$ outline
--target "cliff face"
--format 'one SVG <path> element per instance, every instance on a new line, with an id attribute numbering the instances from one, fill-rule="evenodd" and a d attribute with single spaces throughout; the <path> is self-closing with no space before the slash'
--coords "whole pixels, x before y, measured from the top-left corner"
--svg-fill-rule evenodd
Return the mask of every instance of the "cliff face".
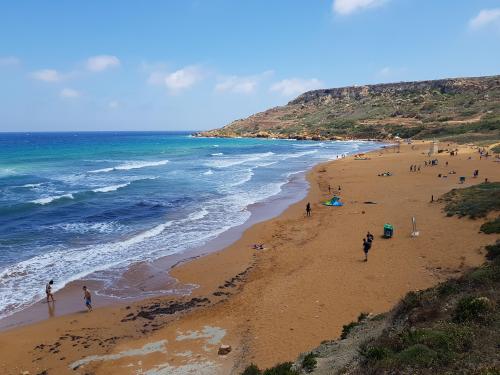
<path id="1" fill-rule="evenodd" d="M 300 104 L 304 104 L 325 98 L 360 100 L 370 96 L 377 96 L 386 95 L 390 96 L 420 94 L 429 93 L 436 91 L 442 94 L 458 94 L 466 92 L 475 93 L 480 96 L 481 91 L 494 89 L 500 83 L 500 75 L 493 77 L 447 79 L 426 81 L 408 82 L 380 84 L 316 90 L 306 92 L 290 102 L 289 105 Z"/>
<path id="2" fill-rule="evenodd" d="M 284 106 L 274 108 L 231 123 L 223 128 L 201 133 L 202 136 L 235 137 L 233 136 L 290 138 L 301 139 L 332 139 L 412 137 L 436 137 L 459 136 L 467 139 L 471 136 L 499 139 L 500 107 L 500 75 L 489 77 L 445 79 L 440 80 L 381 84 L 317 90 L 306 92 Z"/>

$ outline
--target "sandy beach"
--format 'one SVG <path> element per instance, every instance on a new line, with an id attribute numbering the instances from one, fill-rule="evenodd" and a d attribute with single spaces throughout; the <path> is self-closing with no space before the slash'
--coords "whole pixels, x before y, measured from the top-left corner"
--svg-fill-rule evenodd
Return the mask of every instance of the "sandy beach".
<path id="1" fill-rule="evenodd" d="M 362 312 L 378 313 L 388 311 L 408 291 L 426 288 L 484 262 L 482 247 L 494 241 L 495 235 L 477 234 L 482 221 L 445 216 L 441 202 L 430 202 L 453 188 L 469 186 L 485 180 L 497 181 L 499 164 L 491 158 L 480 160 L 478 153 L 471 147 L 441 144 L 440 149 L 459 147 L 458 157 L 445 152 L 432 157 L 439 160 L 438 166 L 424 167 L 430 143 L 416 142 L 411 145 L 402 145 L 398 153 L 393 147 L 367 154 L 369 160 L 356 160 L 352 157 L 321 164 L 308 173 L 309 191 L 305 199 L 289 207 L 279 217 L 251 226 L 237 241 L 220 251 L 179 264 L 169 272 L 180 284 L 196 286 L 190 296 L 178 299 L 163 297 L 94 309 L 93 313 L 79 312 L 0 332 L 0 373 L 5 374 L 198 374 L 237 374 L 252 362 L 264 367 L 283 361 L 294 360 L 299 353 L 308 351 L 325 340 L 338 338 L 343 325 L 355 319 Z M 367 262 L 363 261 L 362 240 L 368 230 L 376 236 Z M 343 207 L 328 207 L 321 204 L 336 194 L 342 197 Z M 381 238 L 384 223 L 394 224 L 395 234 L 390 240 Z M 223 357 L 217 354 L 220 344 L 231 345 L 232 351 Z M 412 238 L 412 216 L 416 219 L 419 236 Z M 306 202 L 311 202 L 312 216 L 305 217 Z M 264 250 L 253 250 L 252 244 L 264 243 Z M 420 167 L 420 171 L 409 172 L 412 163 Z M 479 178 L 473 180 L 472 171 L 479 168 Z M 465 184 L 459 184 L 459 176 L 467 176 Z M 390 177 L 377 176 L 384 172 L 392 172 Z"/>

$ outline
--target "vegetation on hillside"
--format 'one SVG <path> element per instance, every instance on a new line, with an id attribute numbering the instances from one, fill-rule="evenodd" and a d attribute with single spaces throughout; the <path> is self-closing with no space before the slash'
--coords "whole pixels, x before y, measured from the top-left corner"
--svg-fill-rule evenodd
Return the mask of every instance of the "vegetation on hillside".
<path id="1" fill-rule="evenodd" d="M 454 189 L 442 196 L 441 200 L 445 202 L 445 206 L 444 209 L 448 216 L 458 215 L 459 217 L 468 216 L 473 219 L 480 217 L 485 217 L 488 213 L 496 210 L 500 210 L 500 182 L 488 182 L 460 189 Z"/>
<path id="2" fill-rule="evenodd" d="M 221 129 L 200 133 L 205 136 L 236 136 L 308 139 L 369 138 L 391 138 L 397 136 L 404 138 L 440 138 L 448 141 L 455 140 L 463 143 L 476 142 L 491 144 L 500 141 L 500 76 L 467 78 L 348 87 L 336 89 L 318 90 L 307 92 L 283 106 L 274 108 L 234 122 Z"/>

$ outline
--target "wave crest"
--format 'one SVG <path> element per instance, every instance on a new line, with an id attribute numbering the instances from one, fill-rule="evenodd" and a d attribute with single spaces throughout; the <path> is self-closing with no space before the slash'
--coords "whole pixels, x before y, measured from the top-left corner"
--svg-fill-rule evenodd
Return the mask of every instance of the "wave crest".
<path id="1" fill-rule="evenodd" d="M 159 166 L 167 164 L 170 160 L 162 160 L 158 161 L 154 161 L 150 162 L 146 161 L 133 161 L 118 165 L 118 166 L 100 169 L 94 170 L 89 171 L 88 173 L 102 173 L 111 172 L 117 170 L 127 170 L 138 169 L 142 168 Z"/>

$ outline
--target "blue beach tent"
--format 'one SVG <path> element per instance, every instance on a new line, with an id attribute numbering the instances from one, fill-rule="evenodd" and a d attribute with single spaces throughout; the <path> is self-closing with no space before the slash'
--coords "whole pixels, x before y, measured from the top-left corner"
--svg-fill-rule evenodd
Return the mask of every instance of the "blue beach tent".
<path id="1" fill-rule="evenodd" d="M 323 204 L 327 206 L 343 206 L 343 203 L 341 202 L 340 201 L 341 198 L 337 196 L 335 196 L 330 200 L 323 203 Z"/>

